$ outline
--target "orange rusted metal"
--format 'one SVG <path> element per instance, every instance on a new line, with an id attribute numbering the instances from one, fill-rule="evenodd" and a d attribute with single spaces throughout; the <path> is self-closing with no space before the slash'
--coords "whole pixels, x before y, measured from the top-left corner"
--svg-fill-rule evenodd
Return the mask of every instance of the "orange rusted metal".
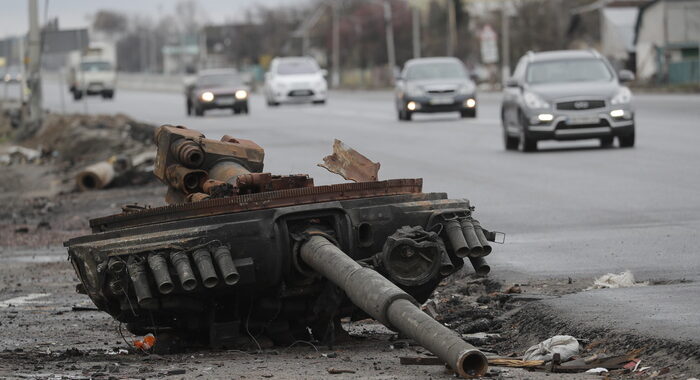
<path id="1" fill-rule="evenodd" d="M 333 154 L 323 158 L 324 163 L 317 165 L 332 172 L 340 175 L 347 180 L 351 180 L 357 182 L 366 182 L 378 180 L 378 171 L 380 167 L 380 163 L 373 162 L 366 157 L 350 147 L 346 145 L 341 141 L 336 139 L 333 145 Z"/>

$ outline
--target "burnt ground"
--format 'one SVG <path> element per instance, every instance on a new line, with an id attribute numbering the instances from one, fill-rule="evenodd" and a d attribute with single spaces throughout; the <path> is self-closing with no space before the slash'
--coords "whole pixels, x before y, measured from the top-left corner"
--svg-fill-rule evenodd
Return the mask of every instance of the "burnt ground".
<path id="1" fill-rule="evenodd" d="M 3 166 L 0 171 L 0 333 L 0 378 L 253 378 L 347 378 L 400 379 L 451 378 L 451 374 L 440 366 L 408 366 L 399 364 L 398 357 L 426 354 L 425 349 L 405 341 L 372 320 L 345 324 L 352 338 L 331 348 L 302 341 L 292 347 L 272 347 L 260 338 L 261 347 L 244 347 L 239 350 L 217 351 L 208 350 L 162 355 L 137 353 L 128 344 L 134 337 L 106 314 L 96 311 L 88 298 L 75 292 L 76 279 L 61 243 L 68 238 L 89 233 L 87 219 L 119 211 L 120 206 L 138 200 L 143 204 L 161 205 L 165 188 L 158 184 L 81 193 L 72 191 L 71 179 L 49 165 L 27 165 Z M 686 379 L 700 372 L 698 347 L 685 346 L 636 335 L 622 335 L 603 330 L 590 330 L 558 316 L 542 300 L 582 291 L 591 284 L 589 280 L 552 279 L 534 280 L 519 286 L 520 293 L 507 293 L 512 284 L 499 282 L 497 267 L 493 277 L 486 279 L 460 274 L 441 284 L 426 308 L 438 320 L 465 335 L 465 339 L 486 351 L 505 356 L 521 355 L 527 347 L 558 333 L 577 336 L 586 348 L 583 357 L 595 354 L 622 354 L 639 348 L 643 365 L 652 367 L 643 374 L 610 373 L 610 378 L 663 378 Z M 554 374 L 491 366 L 490 377 L 506 379 L 541 379 L 548 378 L 587 379 L 598 377 L 590 374 Z M 331 375 L 331 369 L 348 372 Z"/>

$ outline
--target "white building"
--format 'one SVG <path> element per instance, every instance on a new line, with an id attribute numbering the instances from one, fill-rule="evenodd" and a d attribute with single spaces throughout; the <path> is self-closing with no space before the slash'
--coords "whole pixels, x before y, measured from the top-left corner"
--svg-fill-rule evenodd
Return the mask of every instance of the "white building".
<path id="1" fill-rule="evenodd" d="M 652 81 L 668 83 L 684 83 L 700 81 L 700 62 L 699 58 L 700 38 L 700 0 L 656 0 L 640 8 L 636 24 L 636 68 L 638 80 L 647 81 Z"/>

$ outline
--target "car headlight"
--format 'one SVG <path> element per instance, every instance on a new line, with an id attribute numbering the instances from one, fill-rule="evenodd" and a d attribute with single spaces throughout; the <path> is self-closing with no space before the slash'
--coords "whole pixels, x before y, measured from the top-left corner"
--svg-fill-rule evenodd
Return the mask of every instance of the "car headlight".
<path id="1" fill-rule="evenodd" d="M 625 104 L 630 103 L 632 99 L 632 95 L 630 90 L 626 87 L 622 87 L 615 96 L 611 99 L 611 103 L 612 105 L 619 104 Z"/>
<path id="2" fill-rule="evenodd" d="M 424 94 L 424 91 L 422 87 L 417 85 L 411 85 L 409 84 L 406 89 L 406 93 L 410 96 L 419 96 Z"/>
<path id="3" fill-rule="evenodd" d="M 214 98 L 214 94 L 211 92 L 208 91 L 201 94 L 200 97 L 202 101 L 209 102 L 213 100 Z"/>
<path id="4" fill-rule="evenodd" d="M 549 103 L 545 101 L 539 96 L 531 92 L 525 92 L 523 97 L 526 105 L 529 108 L 536 109 L 549 108 Z"/>
<path id="5" fill-rule="evenodd" d="M 238 90 L 234 93 L 236 99 L 241 100 L 246 99 L 248 95 L 247 91 L 243 90 Z"/>

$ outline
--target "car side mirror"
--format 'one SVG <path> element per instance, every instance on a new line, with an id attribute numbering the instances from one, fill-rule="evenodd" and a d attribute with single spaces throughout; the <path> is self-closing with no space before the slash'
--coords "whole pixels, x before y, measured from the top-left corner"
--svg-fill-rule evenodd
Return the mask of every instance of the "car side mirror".
<path id="1" fill-rule="evenodd" d="M 513 88 L 514 87 L 519 87 L 519 82 L 516 78 L 512 77 L 511 77 L 506 80 L 505 85 L 507 87 Z"/>
<path id="2" fill-rule="evenodd" d="M 621 70 L 618 74 L 618 78 L 620 82 L 630 82 L 635 80 L 635 75 L 629 70 Z"/>
<path id="3" fill-rule="evenodd" d="M 326 69 L 321 69 L 320 72 L 322 76 L 327 77 L 328 75 L 328 70 Z"/>

